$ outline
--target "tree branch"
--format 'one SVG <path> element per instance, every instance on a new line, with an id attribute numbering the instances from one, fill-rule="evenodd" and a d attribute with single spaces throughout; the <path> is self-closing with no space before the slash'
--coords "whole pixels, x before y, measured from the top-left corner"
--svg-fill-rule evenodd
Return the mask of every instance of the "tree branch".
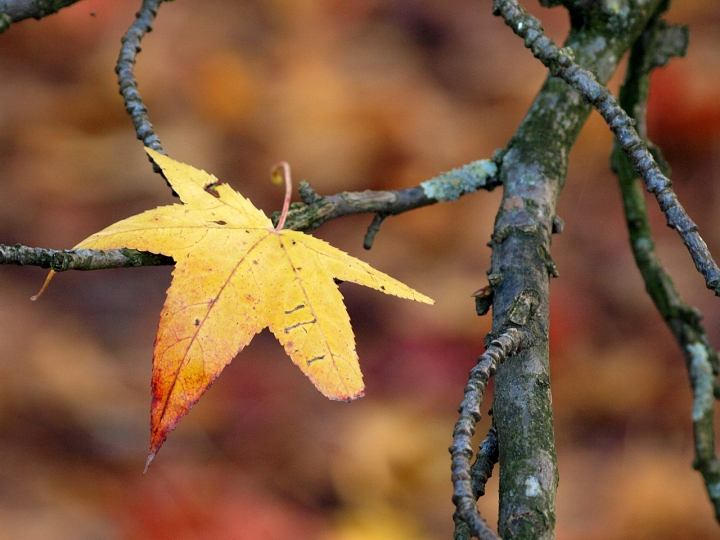
<path id="1" fill-rule="evenodd" d="M 485 159 L 454 169 L 422 183 L 418 186 L 394 191 L 379 191 L 345 192 L 325 197 L 318 195 L 307 182 L 301 181 L 299 190 L 300 196 L 305 204 L 294 203 L 290 208 L 285 227 L 306 232 L 314 230 L 327 221 L 343 216 L 362 213 L 373 213 L 387 216 L 400 214 L 407 211 L 441 202 L 453 201 L 464 195 L 483 189 L 491 191 L 500 184 L 497 174 L 497 165 L 491 160 Z M 275 212 L 271 218 L 276 225 L 279 213 Z"/>
<path id="2" fill-rule="evenodd" d="M 493 468 L 499 459 L 499 444 L 496 426 L 495 427 L 494 421 L 485 438 L 481 443 L 479 449 L 476 459 L 471 468 L 471 477 L 473 489 L 476 498 L 484 496 L 486 483 L 492 475 Z"/>
<path id="3" fill-rule="evenodd" d="M 692 416 L 694 432 L 695 456 L 693 466 L 701 473 L 718 521 L 720 521 L 720 461 L 715 452 L 714 407 L 713 384 L 720 370 L 720 361 L 717 351 L 713 348 L 701 323 L 701 314 L 683 302 L 670 277 L 663 267 L 656 253 L 644 198 L 632 163 L 616 142 L 612 156 L 612 167 L 618 176 L 633 254 L 650 296 L 674 335 L 684 355 L 694 397 Z M 686 29 L 668 25 L 656 19 L 632 48 L 625 82 L 620 92 L 620 104 L 637 123 L 638 131 L 644 135 L 646 131 L 645 107 L 649 93 L 651 70 L 664 64 L 673 56 L 685 55 L 688 36 Z M 655 155 L 659 156 L 659 150 L 654 150 Z"/>
<path id="4" fill-rule="evenodd" d="M 57 12 L 61 9 L 77 2 L 79 0 L 0 0 L 0 34 L 4 33 L 9 27 L 13 23 L 29 18 L 39 19 Z"/>
<path id="5" fill-rule="evenodd" d="M 8 246 L 0 244 L 0 264 L 8 264 L 38 266 L 42 268 L 48 268 L 58 272 L 69 270 L 93 270 L 145 266 L 170 265 L 175 263 L 172 258 L 160 255 L 128 249 L 108 250 L 90 250 L 86 249 L 72 250 L 55 250 L 29 247 L 18 244 L 14 246 Z"/>
<path id="6" fill-rule="evenodd" d="M 138 139 L 142 141 L 144 145 L 164 154 L 160 141 L 147 115 L 147 109 L 137 88 L 138 84 L 134 74 L 137 53 L 141 51 L 140 43 L 145 34 L 152 30 L 152 25 L 162 0 L 144 0 L 140 10 L 136 14 L 136 20 L 121 39 L 122 44 L 115 70 L 117 74 L 120 93 L 123 97 L 127 111 L 133 122 Z M 153 166 L 153 170 L 157 173 L 161 173 L 161 169 L 148 157 Z"/>
<path id="7" fill-rule="evenodd" d="M 568 49 L 560 49 L 544 34 L 540 22 L 528 13 L 514 0 L 494 0 L 494 12 L 502 16 L 506 23 L 519 36 L 524 38 L 526 47 L 549 69 L 552 75 L 562 79 L 580 93 L 586 101 L 594 106 L 605 120 L 617 139 L 623 151 L 628 154 L 635 169 L 643 179 L 649 192 L 653 194 L 666 217 L 668 226 L 677 230 L 683 242 L 689 251 L 697 269 L 705 278 L 706 286 L 720 296 L 720 270 L 711 255 L 695 224 L 684 210 L 672 188 L 672 183 L 662 172 L 633 126 L 633 121 L 622 109 L 613 95 L 601 84 L 590 70 L 584 69 L 574 62 L 572 51 Z"/>
<path id="8" fill-rule="evenodd" d="M 393 191 L 344 192 L 328 197 L 318 196 L 307 183 L 301 182 L 300 192 L 302 198 L 309 204 L 295 203 L 291 206 L 284 228 L 302 231 L 312 231 L 327 221 L 343 216 L 361 213 L 374 213 L 386 216 L 394 215 L 439 202 L 443 199 L 427 196 L 428 191 L 442 198 L 438 193 L 453 190 L 452 196 L 456 198 L 481 188 L 491 190 L 499 184 L 497 177 L 478 173 L 478 161 L 425 182 L 419 186 Z M 59 251 L 42 248 L 33 248 L 18 244 L 12 247 L 0 245 L 0 264 L 30 265 L 51 268 L 57 272 L 74 269 L 89 270 L 175 264 L 171 258 L 130 249 L 108 250 L 65 250 Z M 483 160 L 482 167 L 496 173 L 496 167 L 490 160 Z M 458 191 L 458 176 L 469 181 Z M 272 217 L 277 226 L 278 211 Z M 468 171 L 474 171 L 471 183 Z"/>
<path id="9" fill-rule="evenodd" d="M 527 348 L 530 343 L 529 334 L 521 329 L 510 327 L 490 343 L 486 351 L 479 357 L 478 362 L 471 370 L 463 401 L 459 407 L 460 417 L 455 426 L 452 445 L 450 451 L 452 458 L 452 480 L 454 488 L 453 501 L 457 509 L 457 514 L 468 526 L 471 534 L 482 540 L 491 540 L 500 538 L 489 527 L 480 515 L 476 505 L 476 495 L 473 489 L 470 461 L 473 454 L 472 441 L 476 425 L 480 418 L 480 407 L 486 385 L 497 369 L 507 358 Z"/>
<path id="10" fill-rule="evenodd" d="M 500 333 L 510 319 L 529 319 L 528 331 L 533 335 L 532 345 L 503 364 L 496 373 L 493 411 L 499 439 L 500 492 L 499 533 L 504 539 L 521 538 L 554 539 L 556 493 L 558 480 L 551 397 L 548 340 L 549 318 L 549 276 L 558 273 L 550 255 L 551 238 L 557 203 L 566 176 L 569 153 L 592 107 L 568 84 L 551 73 L 509 144 L 500 164 L 500 177 L 504 191 L 492 238 L 492 259 L 488 277 L 493 290 L 493 330 Z M 571 17 L 572 28 L 566 42 L 565 58 L 571 50 L 578 65 L 595 72 L 599 81 L 607 82 L 624 53 L 638 37 L 663 0 L 625 0 L 622 12 L 614 11 L 610 2 L 595 2 L 591 4 L 605 7 L 592 16 L 580 21 Z M 504 14 L 515 31 L 524 32 L 525 16 L 514 1 L 496 0 L 494 12 Z M 526 34 L 528 44 L 546 50 L 549 42 L 536 22 Z"/>
<path id="11" fill-rule="evenodd" d="M 481 442 L 476 459 L 470 469 L 471 482 L 474 498 L 477 499 L 485 494 L 485 486 L 492 473 L 494 466 L 498 461 L 499 457 L 499 451 L 497 433 L 496 427 L 493 423 L 484 440 Z M 467 524 L 456 511 L 453 515 L 453 519 L 455 523 L 455 530 L 453 536 L 454 540 L 471 540 L 472 534 Z"/>

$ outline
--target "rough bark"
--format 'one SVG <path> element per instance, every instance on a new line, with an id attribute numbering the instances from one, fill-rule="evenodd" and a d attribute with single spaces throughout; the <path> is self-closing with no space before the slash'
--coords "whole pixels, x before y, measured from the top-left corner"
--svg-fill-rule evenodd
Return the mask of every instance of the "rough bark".
<path id="1" fill-rule="evenodd" d="M 0 34 L 6 31 L 12 23 L 18 22 L 28 18 L 33 18 L 38 19 L 55 13 L 61 9 L 77 2 L 79 0 L 6 0 L 0 4 Z"/>
<path id="2" fill-rule="evenodd" d="M 493 312 L 493 332 L 501 331 L 521 300 L 529 304 L 528 328 L 533 334 L 533 346 L 504 363 L 497 372 L 493 410 L 499 438 L 500 488 L 499 534 L 504 538 L 554 538 L 555 500 L 558 481 L 550 387 L 548 338 L 549 320 L 549 276 L 557 272 L 549 254 L 553 221 L 559 195 L 565 180 L 569 153 L 592 108 L 578 93 L 561 80 L 549 77 L 504 153 L 500 175 L 504 190 L 501 206 L 497 215 L 492 244 L 493 252 L 489 280 L 494 289 Z M 614 11 L 612 2 L 596 2 L 586 11 L 571 9 L 572 30 L 565 45 L 572 50 L 579 65 L 595 73 L 601 83 L 607 82 L 624 53 L 639 35 L 662 1 L 656 0 L 647 3 L 627 2 L 627 15 L 621 16 Z"/>

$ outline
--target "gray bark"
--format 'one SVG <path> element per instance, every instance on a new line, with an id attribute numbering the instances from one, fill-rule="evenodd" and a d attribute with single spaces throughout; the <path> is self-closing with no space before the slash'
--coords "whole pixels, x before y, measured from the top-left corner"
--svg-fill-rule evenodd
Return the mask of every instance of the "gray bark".
<path id="1" fill-rule="evenodd" d="M 11 24 L 29 18 L 39 19 L 57 12 L 61 9 L 77 2 L 79 0 L 5 0 L 0 2 L 0 34 L 8 29 Z"/>
<path id="2" fill-rule="evenodd" d="M 549 254 L 552 226 L 558 199 L 566 176 L 569 153 L 592 108 L 576 91 L 559 79 L 550 76 L 538 95 L 523 122 L 510 142 L 502 162 L 500 177 L 505 192 L 497 215 L 492 245 L 493 251 L 489 280 L 495 291 L 493 305 L 493 332 L 500 332 L 519 301 L 530 302 L 528 328 L 533 334 L 532 346 L 520 354 L 507 360 L 498 370 L 495 381 L 494 416 L 499 438 L 500 492 L 499 531 L 502 538 L 554 538 L 555 500 L 558 482 L 550 385 L 548 337 L 549 323 L 549 276 L 556 271 Z M 627 2 L 629 8 L 627 17 L 614 16 L 607 2 L 594 2 L 591 13 L 572 12 L 573 27 L 566 43 L 574 52 L 577 64 L 595 73 L 601 83 L 607 82 L 625 51 L 631 46 L 662 1 L 655 0 L 647 4 Z"/>

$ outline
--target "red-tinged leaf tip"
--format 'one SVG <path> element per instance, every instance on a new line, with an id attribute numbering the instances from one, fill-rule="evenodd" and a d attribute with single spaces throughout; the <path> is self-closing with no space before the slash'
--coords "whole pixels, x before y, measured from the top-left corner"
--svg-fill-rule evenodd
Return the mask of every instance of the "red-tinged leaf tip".
<path id="1" fill-rule="evenodd" d="M 143 471 L 143 475 L 146 473 L 150 464 L 153 460 L 156 454 L 156 450 L 155 452 L 150 452 L 147 458 L 145 466 Z"/>

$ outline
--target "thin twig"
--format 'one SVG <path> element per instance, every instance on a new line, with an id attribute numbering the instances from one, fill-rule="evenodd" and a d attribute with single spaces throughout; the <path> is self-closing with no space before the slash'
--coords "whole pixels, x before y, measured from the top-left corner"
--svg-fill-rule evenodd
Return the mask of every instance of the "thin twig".
<path id="1" fill-rule="evenodd" d="M 343 192 L 335 195 L 324 197 L 317 194 L 307 182 L 301 181 L 299 191 L 301 198 L 306 205 L 298 204 L 292 205 L 288 214 L 286 228 L 308 232 L 314 230 L 327 221 L 343 216 L 362 213 L 383 214 L 387 216 L 400 214 L 407 211 L 441 202 L 453 201 L 464 195 L 483 189 L 489 191 L 500 185 L 497 173 L 497 167 L 493 161 L 485 159 L 476 161 L 462 167 L 449 171 L 422 183 L 418 186 L 392 191 Z M 277 212 L 271 218 L 275 224 L 280 216 Z"/>
<path id="2" fill-rule="evenodd" d="M 683 302 L 670 277 L 662 265 L 657 255 L 647 214 L 645 200 L 632 164 L 616 142 L 612 157 L 612 167 L 618 176 L 634 258 L 643 278 L 647 290 L 661 314 L 673 333 L 684 355 L 694 397 L 692 416 L 694 432 L 695 456 L 693 466 L 701 473 L 718 521 L 720 521 L 720 462 L 715 452 L 714 407 L 713 384 L 720 370 L 720 360 L 717 352 L 712 346 L 700 321 L 701 314 Z M 649 94 L 650 74 L 653 68 L 665 64 L 672 55 L 684 55 L 687 44 L 687 34 L 656 19 L 648 28 L 632 49 L 625 82 L 620 93 L 620 104 L 638 123 L 639 133 L 645 133 L 645 105 Z"/>
<path id="3" fill-rule="evenodd" d="M 18 22 L 28 18 L 32 18 L 39 19 L 57 12 L 61 9 L 77 2 L 79 0 L 55 0 L 51 2 L 47 0 L 2 0 L 0 3 L 0 34 L 4 33 L 12 23 Z"/>
<path id="4" fill-rule="evenodd" d="M 69 270 L 93 270 L 145 266 L 170 265 L 175 263 L 172 258 L 160 255 L 128 249 L 106 250 L 91 250 L 87 249 L 69 250 L 54 250 L 42 248 L 34 248 L 20 245 L 8 246 L 0 244 L 0 264 L 13 264 L 21 266 L 25 265 L 51 269 L 57 272 Z"/>
<path id="5" fill-rule="evenodd" d="M 691 255 L 697 269 L 705 278 L 706 286 L 720 296 L 720 269 L 712 257 L 705 242 L 698 233 L 698 227 L 687 214 L 672 189 L 672 183 L 662 172 L 633 126 L 633 121 L 619 105 L 616 99 L 604 86 L 599 83 L 593 74 L 576 64 L 569 49 L 559 48 L 545 34 L 539 21 L 519 6 L 516 0 L 494 0 L 493 12 L 502 16 L 507 25 L 519 36 L 525 40 L 525 45 L 550 71 L 552 75 L 562 79 L 581 94 L 586 101 L 594 106 L 605 120 L 617 139 L 621 148 L 629 157 L 635 169 L 645 182 L 648 191 L 655 196 L 661 209 L 666 216 L 668 226 L 676 229 Z"/>
<path id="6" fill-rule="evenodd" d="M 308 232 L 316 229 L 326 222 L 339 217 L 363 213 L 382 213 L 388 215 L 396 215 L 414 209 L 434 204 L 439 201 L 427 196 L 420 186 L 392 191 L 382 191 L 342 192 L 335 195 L 323 197 L 315 194 L 314 202 L 306 205 L 294 203 L 290 208 L 287 219 L 286 228 Z M 308 192 L 309 185 L 303 181 L 300 188 L 301 197 Z M 276 212 L 271 218 L 274 224 L 278 219 L 280 214 Z"/>
<path id="7" fill-rule="evenodd" d="M 530 344 L 529 334 L 521 329 L 510 327 L 491 343 L 487 350 L 479 357 L 478 362 L 470 371 L 469 380 L 465 388 L 465 396 L 459 408 L 460 416 L 453 433 L 453 443 L 450 449 L 452 460 L 452 480 L 454 488 L 453 501 L 457 509 L 457 514 L 468 526 L 472 535 L 482 540 L 499 538 L 482 518 L 477 508 L 475 495 L 473 491 L 470 461 L 473 455 L 472 440 L 476 425 L 480 418 L 480 408 L 485 388 L 489 380 L 506 358 L 520 352 Z"/>
<path id="8" fill-rule="evenodd" d="M 476 459 L 471 468 L 471 475 L 473 490 L 477 498 L 484 496 L 486 483 L 492 475 L 493 468 L 499 459 L 499 443 L 497 430 L 494 421 L 486 436 L 481 443 L 479 449 Z"/>
<path id="9" fill-rule="evenodd" d="M 144 145 L 164 154 L 160 141 L 147 115 L 147 109 L 137 88 L 138 85 L 134 75 L 134 69 L 137 53 L 141 51 L 140 43 L 145 34 L 152 30 L 152 25 L 159 7 L 163 0 L 144 0 L 140 10 L 136 14 L 136 20 L 121 39 L 122 44 L 115 70 L 118 76 L 119 89 L 125 103 L 126 109 L 133 122 L 138 139 L 142 141 Z M 154 172 L 161 173 L 160 168 L 153 163 Z"/>
<path id="10" fill-rule="evenodd" d="M 473 494 L 476 500 L 485 494 L 485 487 L 488 480 L 491 477 L 493 469 L 499 458 L 499 449 L 497 429 L 493 422 L 486 436 L 481 443 L 475 461 L 470 469 Z M 467 524 L 456 511 L 453 516 L 455 524 L 455 530 L 453 536 L 454 540 L 470 540 L 472 534 Z"/>

